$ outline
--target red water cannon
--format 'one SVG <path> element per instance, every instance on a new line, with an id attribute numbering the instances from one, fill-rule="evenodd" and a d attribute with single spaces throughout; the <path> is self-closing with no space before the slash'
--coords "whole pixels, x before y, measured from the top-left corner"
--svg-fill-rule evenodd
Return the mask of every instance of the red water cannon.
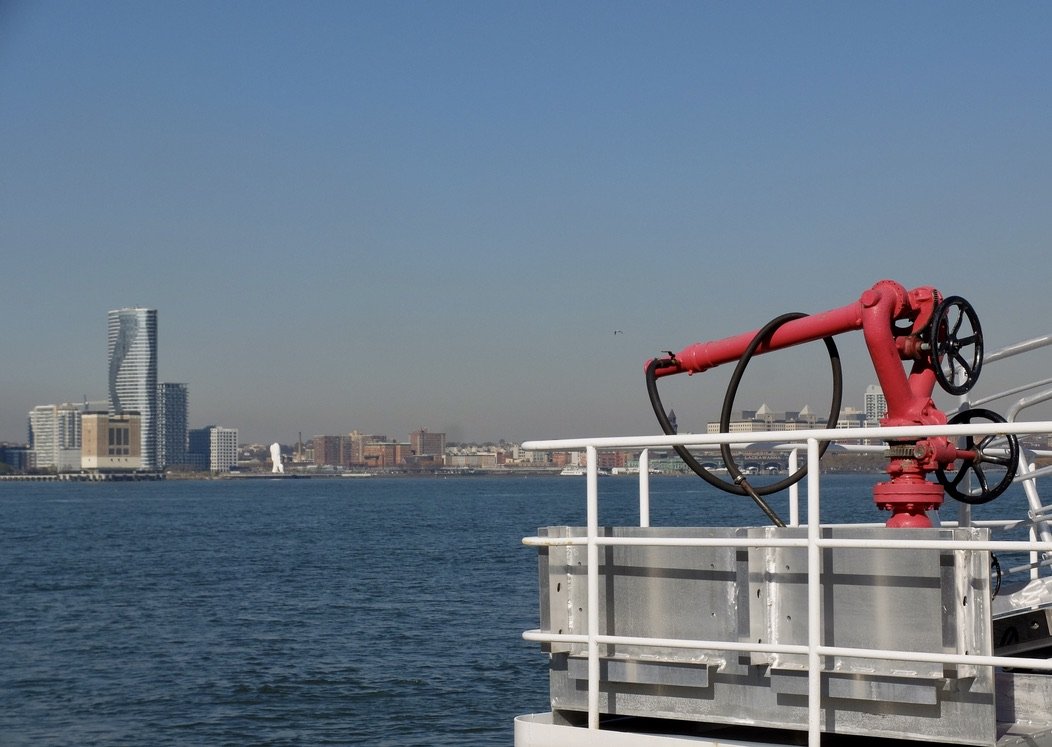
<path id="1" fill-rule="evenodd" d="M 981 369 L 983 354 L 982 332 L 973 307 L 960 296 L 945 297 L 928 285 L 909 290 L 894 281 L 882 280 L 863 293 L 857 302 L 835 309 L 811 315 L 793 313 L 779 317 L 759 330 L 715 341 L 692 344 L 681 351 L 648 361 L 646 368 L 648 388 L 658 419 L 666 433 L 674 432 L 657 395 L 656 380 L 678 373 L 696 374 L 736 360 L 738 364 L 724 402 L 720 432 L 727 432 L 731 407 L 741 373 L 751 356 L 823 339 L 829 352 L 834 376 L 834 399 L 828 427 L 835 427 L 839 416 L 840 366 L 833 336 L 861 329 L 887 404 L 883 426 L 937 425 L 982 419 L 1004 423 L 1004 419 L 989 410 L 966 410 L 949 421 L 931 398 L 937 382 L 948 393 L 960 395 L 974 387 Z M 991 448 L 994 436 L 976 443 L 970 437 L 961 447 L 945 437 L 890 441 L 887 449 L 889 480 L 874 486 L 874 502 L 892 514 L 886 525 L 894 527 L 931 527 L 926 511 L 941 507 L 944 491 L 967 503 L 986 503 L 1001 494 L 1012 483 L 1018 458 L 1018 441 L 1013 437 L 1002 438 L 1007 445 Z M 780 490 L 803 477 L 806 467 L 774 485 L 754 489 L 734 465 L 729 446 L 721 449 L 734 483 L 703 475 L 709 482 L 729 492 L 749 495 L 762 504 L 761 496 Z M 1005 475 L 995 484 L 990 484 L 985 466 L 993 465 Z M 702 468 L 683 447 L 676 449 L 695 472 Z M 961 488 L 965 476 L 971 476 L 978 485 L 977 491 Z M 928 473 L 936 473 L 937 483 L 927 480 Z"/>

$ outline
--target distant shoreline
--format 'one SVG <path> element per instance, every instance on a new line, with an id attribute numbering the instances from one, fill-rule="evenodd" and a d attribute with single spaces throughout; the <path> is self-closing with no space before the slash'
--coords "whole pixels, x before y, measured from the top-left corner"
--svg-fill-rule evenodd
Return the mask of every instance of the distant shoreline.
<path id="1" fill-rule="evenodd" d="M 246 481 L 345 480 L 353 482 L 359 479 L 401 479 L 502 478 L 558 478 L 571 483 L 574 479 L 584 480 L 584 475 L 561 475 L 559 469 L 551 470 L 480 470 L 457 472 L 435 472 L 419 473 L 397 472 L 381 472 L 354 474 L 340 473 L 325 473 L 313 474 L 291 473 L 280 474 L 266 473 L 227 473 L 221 474 L 183 473 L 138 475 L 118 474 L 93 475 L 78 473 L 67 473 L 47 475 L 0 475 L 0 482 L 111 482 L 218 481 L 231 482 Z M 877 477 L 885 472 L 882 467 L 832 466 L 823 470 L 823 474 L 871 474 Z M 697 478 L 688 470 L 652 473 L 650 477 Z M 601 479 L 638 479 L 638 472 L 611 475 L 604 472 Z M 771 475 L 786 475 L 785 470 Z"/>

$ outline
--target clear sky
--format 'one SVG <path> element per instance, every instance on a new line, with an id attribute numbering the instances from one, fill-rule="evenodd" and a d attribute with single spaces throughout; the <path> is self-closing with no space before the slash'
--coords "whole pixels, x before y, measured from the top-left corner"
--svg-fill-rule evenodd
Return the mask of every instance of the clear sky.
<path id="1" fill-rule="evenodd" d="M 0 0 L 0 351 L 0 439 L 24 440 L 26 413 L 33 405 L 106 397 L 106 310 L 135 304 L 159 309 L 159 380 L 189 383 L 191 424 L 239 427 L 243 440 L 294 442 L 298 433 L 378 432 L 402 439 L 419 426 L 473 441 L 657 432 L 643 388 L 642 362 L 660 351 L 754 329 L 779 313 L 841 307 L 882 277 L 967 297 L 979 311 L 989 348 L 1051 331 L 1049 252 L 1052 236 L 1052 4 L 943 2 L 260 2 Z M 738 405 L 825 409 L 828 385 L 821 345 L 757 361 Z M 668 384 L 667 398 L 688 430 L 717 415 L 723 385 L 720 372 Z M 864 386 L 875 381 L 857 334 L 843 338 L 849 404 L 861 406 Z"/>

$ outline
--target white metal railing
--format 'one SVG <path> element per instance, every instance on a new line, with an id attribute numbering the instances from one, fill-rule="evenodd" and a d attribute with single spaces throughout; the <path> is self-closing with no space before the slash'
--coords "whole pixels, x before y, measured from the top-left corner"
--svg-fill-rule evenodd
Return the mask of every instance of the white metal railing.
<path id="1" fill-rule="evenodd" d="M 1052 383 L 1052 378 L 1044 378 L 993 393 L 973 400 L 969 398 L 969 393 L 961 394 L 957 409 L 948 415 L 992 402 L 1028 392 L 1036 392 L 1020 398 L 1013 403 L 1006 415 L 1008 422 L 1015 422 L 1022 410 L 1047 401 L 1052 397 L 1052 389 L 1037 390 Z M 1052 345 L 1052 335 L 1042 335 L 1005 346 L 984 356 L 983 363 L 987 369 L 992 365 L 998 365 L 1004 360 L 1029 353 Z M 1033 479 L 1049 471 L 1035 470 L 1034 465 L 1028 464 L 1021 449 L 1017 481 L 1022 481 L 1032 512 L 1040 507 L 1040 502 L 1037 498 L 1036 485 Z M 962 525 L 970 524 L 971 506 L 962 503 L 959 508 L 959 520 Z M 1045 541 L 1052 540 L 1052 533 L 1046 528 L 1037 527 L 1039 536 Z M 1025 481 L 1028 474 L 1031 480 Z"/>
<path id="2" fill-rule="evenodd" d="M 801 654 L 808 656 L 808 745 L 819 747 L 821 738 L 821 689 L 822 657 L 837 656 L 883 659 L 907 659 L 937 663 L 1025 668 L 1052 672 L 1052 659 L 846 648 L 820 645 L 823 614 L 821 599 L 821 549 L 829 547 L 856 547 L 874 549 L 921 548 L 955 550 L 992 550 L 1025 553 L 1052 553 L 1052 542 L 1030 540 L 1006 541 L 822 539 L 820 535 L 820 442 L 879 438 L 885 440 L 947 436 L 1021 435 L 1052 432 L 1052 421 L 878 428 L 826 429 L 749 433 L 752 443 L 787 443 L 796 446 L 790 453 L 790 471 L 794 471 L 799 447 L 807 450 L 807 532 L 806 539 L 626 537 L 600 537 L 598 533 L 598 451 L 604 449 L 671 447 L 676 445 L 699 447 L 740 443 L 741 434 L 689 434 L 668 436 L 616 437 L 525 442 L 523 448 L 535 450 L 585 450 L 587 457 L 587 524 L 585 537 L 529 537 L 522 541 L 530 546 L 587 545 L 587 633 L 582 635 L 557 634 L 539 630 L 526 631 L 522 637 L 533 642 L 586 644 L 588 660 L 588 729 L 599 729 L 600 645 L 611 644 Z M 772 644 L 617 636 L 599 634 L 599 547 L 612 545 L 689 546 L 807 547 L 808 644 Z M 648 453 L 644 451 L 640 461 L 640 526 L 649 526 L 649 480 Z M 790 525 L 799 525 L 798 494 L 792 486 Z M 1032 486 L 1036 475 L 1031 472 L 1020 477 Z"/>

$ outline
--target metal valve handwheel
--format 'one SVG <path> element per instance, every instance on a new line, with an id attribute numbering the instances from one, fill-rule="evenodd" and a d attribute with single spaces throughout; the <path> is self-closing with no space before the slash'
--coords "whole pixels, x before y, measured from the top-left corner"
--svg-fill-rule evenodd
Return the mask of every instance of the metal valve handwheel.
<path id="1" fill-rule="evenodd" d="M 983 359 L 983 337 L 977 314 L 969 302 L 958 296 L 951 296 L 944 299 L 935 309 L 928 333 L 931 360 L 938 382 L 946 392 L 956 395 L 964 394 L 972 388 L 978 379 Z"/>
<path id="2" fill-rule="evenodd" d="M 951 478 L 941 467 L 934 472 L 939 482 L 950 496 L 962 502 L 974 505 L 987 503 L 998 497 L 1012 484 L 1018 466 L 1019 452 L 1019 442 L 1015 435 L 987 435 L 976 442 L 974 436 L 967 436 L 963 447 L 958 448 L 962 465 Z M 958 413 L 949 420 L 948 424 L 970 423 L 976 420 L 985 420 L 996 423 L 1006 423 L 1005 419 L 996 413 L 985 409 L 972 409 Z M 972 488 L 961 488 L 967 477 L 972 477 Z"/>

